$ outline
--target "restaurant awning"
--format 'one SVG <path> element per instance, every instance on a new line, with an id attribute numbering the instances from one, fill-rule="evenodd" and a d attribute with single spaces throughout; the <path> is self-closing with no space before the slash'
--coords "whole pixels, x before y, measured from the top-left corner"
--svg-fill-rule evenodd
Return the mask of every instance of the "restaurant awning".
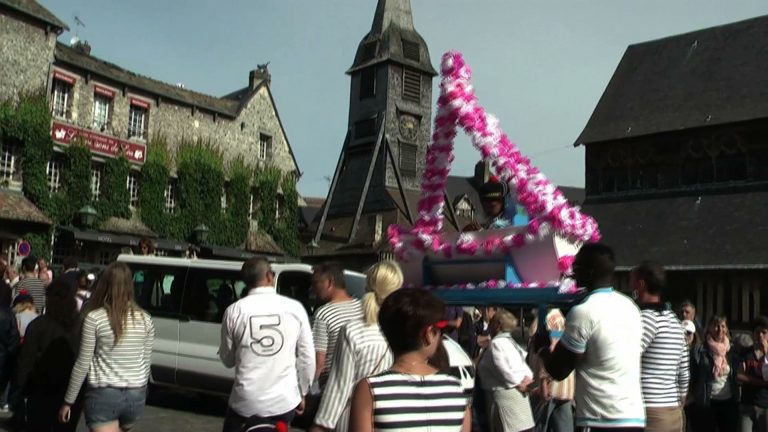
<path id="1" fill-rule="evenodd" d="M 169 251 L 184 252 L 189 248 L 190 244 L 187 242 L 170 239 L 156 239 L 155 244 L 157 249 Z"/>
<path id="2" fill-rule="evenodd" d="M 71 234 L 75 240 L 88 241 L 110 244 L 134 246 L 138 246 L 140 237 L 134 236 L 110 233 L 101 231 L 89 230 L 84 230 L 74 227 L 61 227 L 60 230 L 71 233 Z"/>

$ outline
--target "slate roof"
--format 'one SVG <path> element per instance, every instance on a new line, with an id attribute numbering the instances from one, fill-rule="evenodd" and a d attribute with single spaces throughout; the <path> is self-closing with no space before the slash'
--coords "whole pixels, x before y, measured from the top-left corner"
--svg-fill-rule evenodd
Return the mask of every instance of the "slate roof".
<path id="1" fill-rule="evenodd" d="M 606 141 L 712 125 L 724 124 L 768 117 L 768 15 L 755 18 L 629 46 L 581 135 L 576 140 L 575 145 Z"/>
<path id="2" fill-rule="evenodd" d="M 84 53 L 57 41 L 55 52 L 56 61 L 64 62 L 137 89 L 172 100 L 180 102 L 232 117 L 236 117 L 244 100 L 221 98 L 200 93 L 134 73 L 114 64 Z M 258 84 L 257 88 L 266 83 L 262 81 Z"/>
<path id="3" fill-rule="evenodd" d="M 71 65 L 122 84 L 148 93 L 157 96 L 206 110 L 232 118 L 236 118 L 254 95 L 262 86 L 266 86 L 270 100 L 296 169 L 298 176 L 302 175 L 296 158 L 284 128 L 267 81 L 262 79 L 256 82 L 253 89 L 246 87 L 238 90 L 223 97 L 217 97 L 197 92 L 135 73 L 114 64 L 85 53 L 57 41 L 54 53 L 56 61 Z"/>
<path id="4" fill-rule="evenodd" d="M 285 251 L 281 248 L 269 234 L 259 230 L 252 230 L 248 233 L 248 237 L 245 244 L 245 250 L 253 252 L 275 255 L 284 256 L 286 255 Z"/>
<path id="5" fill-rule="evenodd" d="M 47 225 L 51 225 L 52 221 L 19 191 L 15 191 L 4 188 L 0 188 L 0 220 L 10 220 L 43 224 Z"/>
<path id="6" fill-rule="evenodd" d="M 63 30 L 69 30 L 69 27 L 57 17 L 47 9 L 34 0 L 0 0 L 0 5 L 8 7 L 56 28 L 60 31 Z"/>
<path id="7" fill-rule="evenodd" d="M 110 217 L 99 226 L 99 230 L 122 234 L 128 234 L 138 236 L 145 236 L 155 238 L 159 236 L 137 218 L 126 219 L 114 217 Z"/>
<path id="8" fill-rule="evenodd" d="M 686 268 L 691 269 L 761 267 L 768 268 L 768 191 L 677 197 L 583 205 L 583 211 L 597 219 L 604 242 L 615 248 L 618 266 L 630 267 L 645 259 L 651 259 L 670 268 Z"/>

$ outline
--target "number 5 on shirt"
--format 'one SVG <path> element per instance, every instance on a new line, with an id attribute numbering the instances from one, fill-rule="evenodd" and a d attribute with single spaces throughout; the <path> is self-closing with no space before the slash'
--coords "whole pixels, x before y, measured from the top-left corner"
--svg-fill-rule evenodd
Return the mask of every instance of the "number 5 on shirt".
<path id="1" fill-rule="evenodd" d="M 256 355 L 268 357 L 279 353 L 283 346 L 284 341 L 284 337 L 279 328 L 281 321 L 280 315 L 273 314 L 271 315 L 258 315 L 250 317 L 250 332 L 253 342 L 250 343 L 250 347 Z"/>

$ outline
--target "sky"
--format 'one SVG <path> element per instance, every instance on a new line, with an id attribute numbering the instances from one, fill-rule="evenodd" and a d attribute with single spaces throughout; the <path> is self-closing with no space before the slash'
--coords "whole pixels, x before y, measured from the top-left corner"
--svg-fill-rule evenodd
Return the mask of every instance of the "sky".
<path id="1" fill-rule="evenodd" d="M 246 86 L 249 71 L 268 61 L 272 77 L 271 92 L 302 174 L 298 189 L 303 196 L 326 196 L 346 131 L 350 85 L 345 70 L 351 65 L 360 39 L 370 30 L 377 0 L 38 0 L 72 28 L 59 38 L 66 43 L 75 35 L 91 44 L 93 55 L 140 74 L 171 83 L 183 83 L 187 88 L 219 97 Z M 586 124 L 628 45 L 768 14 L 768 3 L 764 0 L 411 0 L 415 27 L 427 42 L 434 68 L 438 69 L 441 55 L 450 49 L 460 50 L 472 68 L 474 85 L 481 105 L 500 119 L 501 126 L 513 142 L 557 185 L 584 186 L 584 150 L 572 145 Z M 479 156 L 462 134 L 456 140 L 453 175 L 470 175 Z M 433 92 L 436 99 L 438 80 L 433 80 Z M 75 26 L 75 15 L 85 26 Z"/>

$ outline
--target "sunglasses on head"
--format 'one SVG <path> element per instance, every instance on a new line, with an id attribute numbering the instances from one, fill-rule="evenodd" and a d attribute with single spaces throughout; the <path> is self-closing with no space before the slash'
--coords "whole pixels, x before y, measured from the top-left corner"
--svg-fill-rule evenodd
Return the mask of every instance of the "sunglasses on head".
<path id="1" fill-rule="evenodd" d="M 426 334 L 430 327 L 434 328 L 440 331 L 440 333 L 444 333 L 450 326 L 449 327 L 449 322 L 446 320 L 441 320 L 433 324 L 429 325 L 424 328 L 423 333 Z"/>

